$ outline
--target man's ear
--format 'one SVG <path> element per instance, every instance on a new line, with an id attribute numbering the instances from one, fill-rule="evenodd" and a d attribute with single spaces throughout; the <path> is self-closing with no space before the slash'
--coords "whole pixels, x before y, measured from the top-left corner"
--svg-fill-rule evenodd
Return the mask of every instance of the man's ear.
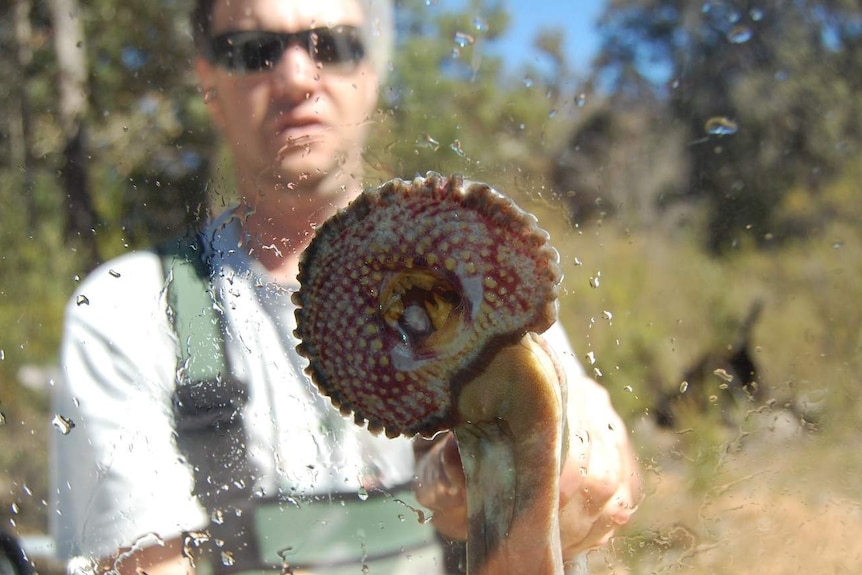
<path id="1" fill-rule="evenodd" d="M 215 71 L 213 66 L 209 61 L 202 57 L 198 57 L 195 61 L 195 69 L 199 85 L 212 122 L 218 129 L 222 129 L 224 123 L 223 112 L 215 84 Z"/>

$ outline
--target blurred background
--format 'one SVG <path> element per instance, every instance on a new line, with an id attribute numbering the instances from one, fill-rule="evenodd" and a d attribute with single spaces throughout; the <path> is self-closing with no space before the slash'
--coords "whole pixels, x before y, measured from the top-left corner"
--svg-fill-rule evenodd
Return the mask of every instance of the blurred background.
<path id="1" fill-rule="evenodd" d="M 857 573 L 862 571 L 862 455 L 862 399 L 858 393 L 862 338 L 862 148 L 862 8 L 857 0 L 562 0 L 543 2 L 468 0 L 400 0 L 397 4 L 398 45 L 366 155 L 369 185 L 430 170 L 460 173 L 492 184 L 538 215 L 561 255 L 566 273 L 560 313 L 583 365 L 609 390 L 629 427 L 643 467 L 645 497 L 633 524 L 590 559 L 593 573 Z M 191 71 L 190 0 L 8 0 L 0 5 L 0 385 L 0 530 L 24 536 L 43 571 L 53 568 L 41 555 L 48 521 L 47 442 L 75 430 L 49 403 L 64 306 L 76 283 L 101 261 L 179 234 L 191 223 L 232 201 L 231 169 L 217 145 Z"/>

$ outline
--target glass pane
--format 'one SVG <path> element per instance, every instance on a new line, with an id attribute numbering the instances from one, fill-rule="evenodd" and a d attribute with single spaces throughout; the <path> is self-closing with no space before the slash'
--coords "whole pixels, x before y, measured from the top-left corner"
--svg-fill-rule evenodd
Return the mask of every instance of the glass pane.
<path id="1" fill-rule="evenodd" d="M 396 398 L 366 393 L 365 380 L 413 373 L 442 356 L 465 362 L 442 377 L 459 391 L 495 363 L 522 332 L 546 329 L 554 317 L 525 276 L 505 285 L 540 248 L 519 259 L 510 252 L 482 268 L 512 236 L 485 237 L 495 209 L 537 246 L 547 241 L 560 255 L 541 285 L 555 284 L 559 325 L 545 333 L 577 396 L 593 408 L 569 411 L 568 450 L 555 446 L 540 461 L 565 467 L 577 441 L 616 463 L 621 455 L 588 432 L 606 408 L 579 370 L 607 391 L 621 422 L 608 435 L 630 442 L 638 461 L 639 509 L 588 557 L 592 574 L 757 571 L 853 572 L 858 567 L 860 406 L 854 374 L 860 363 L 859 204 L 862 8 L 846 0 L 682 3 L 663 0 L 508 2 L 473 0 L 282 2 L 259 0 L 238 5 L 216 0 L 212 21 L 200 30 L 190 23 L 191 0 L 138 3 L 15 0 L 0 7 L 0 151 L 0 487 L 0 530 L 20 540 L 40 573 L 88 569 L 118 546 L 186 551 L 213 546 L 216 571 L 244 568 L 245 555 L 219 543 L 241 527 L 282 533 L 259 547 L 270 565 L 324 562 L 342 556 L 314 539 L 346 541 L 352 562 L 418 545 L 433 513 L 412 499 L 413 457 L 409 442 L 359 432 L 354 417 L 378 431 L 432 433 L 459 424 L 457 397 L 446 391 L 427 401 L 418 387 Z M 415 211 L 391 224 L 389 253 L 379 256 L 354 248 L 320 280 L 327 305 L 296 297 L 300 255 L 331 216 L 366 189 L 432 172 L 487 184 L 536 218 L 538 224 L 491 193 L 453 208 L 458 225 L 427 225 Z M 308 528 L 336 523 L 314 500 L 360 505 L 345 533 Z M 330 311 L 324 345 L 311 346 L 311 312 L 295 317 L 296 302 Z M 498 306 L 477 329 L 487 295 L 542 310 L 512 329 L 522 316 Z M 537 380 L 553 395 L 558 377 L 537 351 Z M 567 535 L 566 520 L 590 520 L 564 510 L 563 546 L 579 556 L 584 535 Z M 202 269 L 157 257 L 152 247 L 181 258 L 207 254 Z M 395 505 L 386 523 L 363 515 L 379 502 Z M 297 522 L 282 513 L 307 506 L 323 510 Z M 509 404 L 526 410 L 548 396 L 529 402 L 510 391 Z M 189 297 L 210 297 L 177 322 Z M 540 428 L 556 430 L 565 410 L 557 409 Z M 325 395 L 319 395 L 304 371 L 307 358 Z M 589 479 L 599 470 L 598 456 L 582 468 Z M 405 424 L 420 403 L 426 420 Z M 557 477 L 535 488 L 557 493 Z M 453 563 L 463 565 L 464 547 L 453 548 Z M 497 495 L 485 478 L 476 493 Z M 581 486 L 563 471 L 562 485 Z M 194 295 L 175 296 L 174 284 Z"/>

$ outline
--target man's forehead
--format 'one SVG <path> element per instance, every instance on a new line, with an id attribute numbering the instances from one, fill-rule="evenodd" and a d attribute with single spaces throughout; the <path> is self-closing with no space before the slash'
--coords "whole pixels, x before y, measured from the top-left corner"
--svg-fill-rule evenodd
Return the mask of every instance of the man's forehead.
<path id="1" fill-rule="evenodd" d="M 363 21 L 363 11 L 357 0 L 216 0 L 213 7 L 212 22 L 214 30 L 238 27 L 257 27 L 275 30 L 291 31 L 306 28 L 344 24 L 360 25 Z"/>

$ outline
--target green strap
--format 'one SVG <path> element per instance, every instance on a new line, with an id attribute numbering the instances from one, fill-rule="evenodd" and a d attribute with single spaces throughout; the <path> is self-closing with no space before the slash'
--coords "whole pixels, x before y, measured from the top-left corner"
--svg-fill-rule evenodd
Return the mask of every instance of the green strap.
<path id="1" fill-rule="evenodd" d="M 167 300 L 172 316 L 173 326 L 180 345 L 180 366 L 184 366 L 183 383 L 214 381 L 226 373 L 226 360 L 224 348 L 224 337 L 221 330 L 220 313 L 215 302 L 209 269 L 203 257 L 201 236 L 179 238 L 166 243 L 158 248 L 167 282 Z"/>

